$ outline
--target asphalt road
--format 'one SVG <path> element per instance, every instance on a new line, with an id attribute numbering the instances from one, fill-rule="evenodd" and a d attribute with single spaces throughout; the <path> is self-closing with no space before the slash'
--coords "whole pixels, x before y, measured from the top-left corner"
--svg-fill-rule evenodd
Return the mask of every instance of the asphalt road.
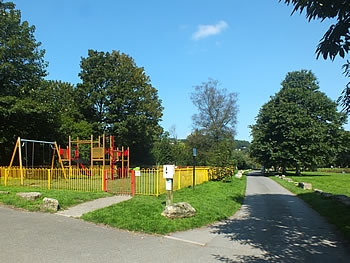
<path id="1" fill-rule="evenodd" d="M 349 248 L 336 233 L 333 227 L 328 224 L 302 201 L 268 178 L 253 174 L 248 177 L 246 198 L 241 210 L 230 219 L 211 226 L 184 232 L 175 233 L 168 236 L 157 236 L 128 232 L 88 223 L 78 219 L 71 218 L 56 214 L 36 213 L 15 210 L 0 206 L 0 262 L 7 262 L 124 262 L 333 262 L 350 262 Z"/>

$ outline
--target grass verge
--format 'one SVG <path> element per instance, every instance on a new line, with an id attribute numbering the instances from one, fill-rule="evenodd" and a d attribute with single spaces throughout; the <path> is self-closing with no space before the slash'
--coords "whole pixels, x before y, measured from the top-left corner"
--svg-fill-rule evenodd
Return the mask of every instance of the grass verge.
<path id="1" fill-rule="evenodd" d="M 88 201 L 103 197 L 110 196 L 110 194 L 103 192 L 77 192 L 65 190 L 54 190 L 36 189 L 24 187 L 6 186 L 0 186 L 0 191 L 9 192 L 8 194 L 4 193 L 0 195 L 0 203 L 18 208 L 25 209 L 29 211 L 41 211 L 42 199 L 45 197 L 58 199 L 61 209 L 65 209 L 72 206 Z M 34 201 L 28 201 L 15 195 L 19 192 L 33 192 L 33 191 L 42 193 L 42 197 Z"/>
<path id="2" fill-rule="evenodd" d="M 346 239 L 350 242 L 350 208 L 334 200 L 325 198 L 310 190 L 304 190 L 298 187 L 293 183 L 288 183 L 288 182 L 272 176 L 271 178 L 290 191 L 295 194 L 307 203 L 322 216 L 326 218 L 327 221 L 336 226 Z M 314 172 L 312 173 L 305 173 L 305 176 L 286 176 L 296 182 L 306 182 L 311 183 L 314 189 L 317 188 L 322 190 L 322 191 L 334 194 L 344 194 L 349 196 L 350 175 L 325 173 L 319 172 Z"/>
<path id="3" fill-rule="evenodd" d="M 97 210 L 83 215 L 84 220 L 93 222 L 131 231 L 160 234 L 165 234 L 173 232 L 186 230 L 207 225 L 216 221 L 226 219 L 235 213 L 240 207 L 244 199 L 246 184 L 246 178 L 244 175 L 241 180 L 233 177 L 231 182 L 216 182 L 212 181 L 204 183 L 193 188 L 186 188 L 174 192 L 174 202 L 189 202 L 197 211 L 196 216 L 191 218 L 175 219 L 168 219 L 160 215 L 165 208 L 166 196 L 162 195 L 158 197 L 146 196 L 137 196 L 125 202 L 113 205 L 107 208 Z"/>

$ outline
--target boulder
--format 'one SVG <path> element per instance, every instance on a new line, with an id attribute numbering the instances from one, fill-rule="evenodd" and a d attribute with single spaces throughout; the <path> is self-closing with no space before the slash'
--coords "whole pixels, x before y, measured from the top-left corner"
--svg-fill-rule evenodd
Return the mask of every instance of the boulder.
<path id="1" fill-rule="evenodd" d="M 46 197 L 43 199 L 43 203 L 41 208 L 43 209 L 41 210 L 56 212 L 59 210 L 59 204 L 58 200 L 57 200 L 53 198 L 49 198 Z"/>
<path id="2" fill-rule="evenodd" d="M 192 217 L 195 216 L 196 212 L 196 211 L 189 203 L 185 202 L 178 202 L 180 203 L 176 203 L 166 206 L 164 211 L 163 211 L 161 215 L 171 219 L 182 218 Z"/>
<path id="3" fill-rule="evenodd" d="M 239 171 L 236 175 L 235 173 L 235 178 L 240 179 L 241 179 L 243 175 L 243 171 Z"/>
<path id="4" fill-rule="evenodd" d="M 323 191 L 319 189 L 314 189 L 314 192 L 320 195 L 322 195 Z"/>
<path id="5" fill-rule="evenodd" d="M 299 182 L 299 187 L 305 190 L 312 190 L 312 184 L 310 183 L 303 182 Z"/>
<path id="6" fill-rule="evenodd" d="M 18 196 L 24 199 L 33 201 L 41 197 L 43 195 L 39 192 L 20 192 L 16 194 Z"/>
<path id="7" fill-rule="evenodd" d="M 0 191 L 1 196 L 2 195 L 6 195 L 10 193 L 9 191 Z"/>

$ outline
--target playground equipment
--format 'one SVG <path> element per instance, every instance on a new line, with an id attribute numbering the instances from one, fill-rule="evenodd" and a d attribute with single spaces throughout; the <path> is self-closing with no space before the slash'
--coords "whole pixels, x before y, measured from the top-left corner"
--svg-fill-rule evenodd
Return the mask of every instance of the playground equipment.
<path id="1" fill-rule="evenodd" d="M 100 136 L 96 140 L 91 134 L 90 140 L 82 140 L 77 137 L 74 141 L 69 135 L 69 143 L 66 149 L 60 148 L 59 149 L 60 156 L 63 162 L 67 164 L 70 169 L 74 164 L 78 168 L 85 170 L 87 175 L 90 168 L 91 170 L 95 166 L 102 167 L 103 169 L 108 171 L 108 176 L 113 180 L 117 171 L 118 178 L 123 177 L 127 177 L 129 168 L 129 147 L 124 150 L 124 146 L 120 149 L 115 146 L 114 136 Z"/>
<path id="2" fill-rule="evenodd" d="M 38 167 L 42 168 L 48 166 L 49 162 L 45 162 L 45 155 L 44 150 L 46 145 L 48 151 L 48 155 L 51 160 L 51 169 L 53 169 L 55 165 L 55 156 L 57 155 L 59 165 L 62 169 L 63 175 L 66 180 L 66 175 L 64 169 L 63 163 L 59 153 L 59 149 L 56 142 L 43 141 L 35 140 L 23 139 L 18 136 L 15 146 L 11 159 L 8 169 L 12 167 L 15 159 L 16 153 L 18 153 L 18 162 L 21 180 L 21 184 L 23 184 L 24 173 L 23 164 L 23 160 L 24 158 L 25 168 L 38 168 Z"/>
<path id="3" fill-rule="evenodd" d="M 31 168 L 37 167 L 39 165 L 40 167 L 47 166 L 48 163 L 43 150 L 45 145 L 49 146 L 49 150 L 48 155 L 51 160 L 51 169 L 53 169 L 55 164 L 55 159 L 56 153 L 58 158 L 58 162 L 63 169 L 64 167 L 59 153 L 59 149 L 56 142 L 43 141 L 35 140 L 23 139 L 18 136 L 9 166 L 9 168 L 12 167 L 17 151 L 18 153 L 19 166 L 22 170 L 23 166 L 23 158 L 24 156 L 25 167 L 27 168 L 31 166 Z M 41 154 L 37 154 L 38 151 Z M 43 159 L 41 162 L 41 157 Z M 40 160 L 37 159 L 40 158 Z"/>

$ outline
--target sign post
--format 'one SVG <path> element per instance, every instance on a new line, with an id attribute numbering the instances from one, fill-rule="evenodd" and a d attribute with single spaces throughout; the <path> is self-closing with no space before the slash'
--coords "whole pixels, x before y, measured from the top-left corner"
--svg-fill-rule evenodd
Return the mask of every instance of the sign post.
<path id="1" fill-rule="evenodd" d="M 175 166 L 173 165 L 163 165 L 163 178 L 167 179 L 166 180 L 166 206 L 171 205 L 173 202 L 173 178 L 175 171 Z"/>
<path id="2" fill-rule="evenodd" d="M 196 160 L 196 148 L 193 148 L 193 189 L 195 188 L 196 180 L 195 174 Z"/>

